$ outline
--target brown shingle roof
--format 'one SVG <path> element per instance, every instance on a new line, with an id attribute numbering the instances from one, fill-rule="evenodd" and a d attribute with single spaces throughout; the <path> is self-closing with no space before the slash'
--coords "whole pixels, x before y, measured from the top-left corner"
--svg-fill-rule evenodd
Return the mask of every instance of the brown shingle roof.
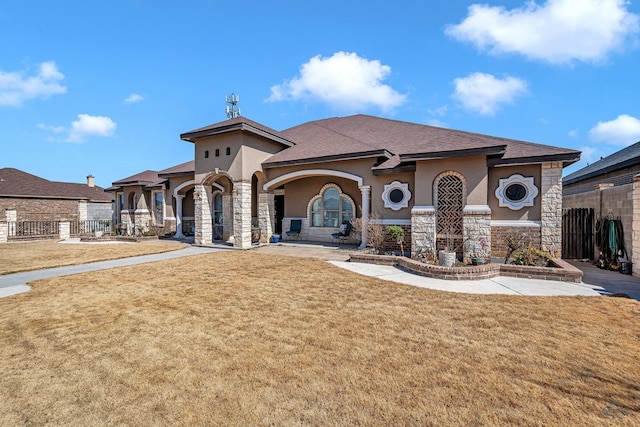
<path id="1" fill-rule="evenodd" d="M 120 180 L 113 182 L 113 186 L 132 185 L 147 185 L 159 181 L 160 179 L 157 171 L 147 170 Z"/>
<path id="2" fill-rule="evenodd" d="M 353 154 L 368 152 L 373 153 L 388 152 L 386 157 L 399 156 L 400 161 L 410 161 L 420 159 L 476 154 L 486 154 L 493 157 L 492 164 L 506 164 L 529 163 L 557 160 L 570 164 L 579 159 L 579 151 L 571 150 L 479 134 L 363 115 L 356 115 L 346 117 L 325 119 L 307 123 L 282 131 L 281 135 L 297 144 L 274 155 L 263 163 L 267 167 L 307 163 L 311 161 L 333 160 L 338 156 L 347 160 Z"/>
<path id="3" fill-rule="evenodd" d="M 86 200 L 94 202 L 111 202 L 111 195 L 107 194 L 102 187 L 96 186 L 90 188 L 87 184 L 77 183 L 70 183 L 50 181 L 14 168 L 2 168 L 0 171 L 0 197 L 12 197 L 48 198 L 69 199 Z"/>
<path id="4" fill-rule="evenodd" d="M 293 145 L 293 142 L 287 139 L 279 132 L 247 118 L 241 116 L 239 117 L 230 119 L 184 133 L 180 135 L 181 139 L 191 142 L 198 138 L 208 136 L 220 134 L 239 130 L 248 131 L 267 138 L 288 147 Z"/>
<path id="5" fill-rule="evenodd" d="M 164 177 L 182 175 L 195 174 L 195 162 L 196 161 L 193 160 L 159 171 L 158 174 L 160 177 Z"/>

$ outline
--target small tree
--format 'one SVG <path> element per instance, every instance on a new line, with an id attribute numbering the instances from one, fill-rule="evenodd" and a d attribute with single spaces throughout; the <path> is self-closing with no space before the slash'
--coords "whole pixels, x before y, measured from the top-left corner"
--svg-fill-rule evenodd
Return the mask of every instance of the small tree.
<path id="1" fill-rule="evenodd" d="M 393 237 L 400 246 L 402 256 L 404 256 L 404 250 L 403 246 L 404 240 L 405 235 L 404 230 L 401 226 L 397 225 L 386 226 L 386 232 Z"/>
<path id="2" fill-rule="evenodd" d="M 525 244 L 526 237 L 524 235 L 516 233 L 508 233 L 504 238 L 504 242 L 507 247 L 507 250 L 505 258 L 504 264 L 507 264 L 509 259 L 513 253 L 523 247 Z"/>

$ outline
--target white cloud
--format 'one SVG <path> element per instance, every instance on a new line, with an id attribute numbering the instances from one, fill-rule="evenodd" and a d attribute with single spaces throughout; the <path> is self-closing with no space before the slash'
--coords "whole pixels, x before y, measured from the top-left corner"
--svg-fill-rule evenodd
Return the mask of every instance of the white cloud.
<path id="1" fill-rule="evenodd" d="M 448 105 L 446 105 L 433 109 L 429 109 L 427 110 L 430 115 L 434 116 L 443 117 L 447 114 L 448 110 Z"/>
<path id="2" fill-rule="evenodd" d="M 611 51 L 621 48 L 628 39 L 640 31 L 639 16 L 626 11 L 628 0 L 548 0 L 539 6 L 535 1 L 528 1 L 524 7 L 508 10 L 503 7 L 475 4 L 471 5 L 468 10 L 468 15 L 460 24 L 447 27 L 446 33 L 459 40 L 471 42 L 479 48 L 494 53 L 513 53 L 520 54 L 532 59 L 556 63 L 563 63 L 575 60 L 590 62 L 603 60 Z"/>
<path id="3" fill-rule="evenodd" d="M 601 157 L 601 150 L 598 149 L 591 146 L 582 146 L 578 149 L 581 151 L 581 157 L 580 162 L 586 162 L 586 164 L 590 164 L 600 159 Z"/>
<path id="4" fill-rule="evenodd" d="M 596 142 L 604 142 L 619 145 L 626 146 L 634 143 L 640 141 L 640 120 L 632 116 L 623 113 L 613 120 L 605 122 L 600 122 L 589 131 L 589 140 Z"/>
<path id="5" fill-rule="evenodd" d="M 103 116 L 93 116 L 86 114 L 78 114 L 78 120 L 72 122 L 70 132 L 66 142 L 74 142 L 79 143 L 84 142 L 85 138 L 92 136 L 108 137 L 113 136 L 116 128 L 116 123 L 111 118 Z"/>
<path id="6" fill-rule="evenodd" d="M 333 56 L 325 58 L 320 55 L 315 56 L 301 66 L 299 76 L 286 81 L 282 84 L 271 87 L 271 96 L 266 100 L 269 102 L 304 99 L 311 100 L 318 100 L 340 110 L 356 110 L 374 106 L 386 112 L 402 104 L 406 100 L 406 95 L 400 94 L 389 86 L 382 83 L 391 72 L 391 68 L 377 60 L 370 61 L 359 56 L 355 53 L 337 52 Z"/>
<path id="7" fill-rule="evenodd" d="M 132 103 L 136 103 L 141 101 L 144 100 L 144 97 L 136 93 L 133 93 L 129 95 L 123 102 L 128 104 Z"/>
<path id="8" fill-rule="evenodd" d="M 496 77 L 490 74 L 482 73 L 473 73 L 466 77 L 454 79 L 455 90 L 451 97 L 460 102 L 464 108 L 477 112 L 483 115 L 494 115 L 501 105 L 512 103 L 516 97 L 527 93 L 527 83 L 523 80 L 514 77 L 508 76 L 502 79 Z"/>
<path id="9" fill-rule="evenodd" d="M 431 119 L 427 121 L 427 125 L 437 127 L 443 128 L 447 128 L 449 127 L 447 123 L 442 121 L 438 119 Z"/>
<path id="10" fill-rule="evenodd" d="M 568 132 L 568 136 L 572 137 L 573 138 L 577 138 L 579 135 L 579 133 L 577 129 L 573 129 Z"/>
<path id="11" fill-rule="evenodd" d="M 30 76 L 25 76 L 23 72 L 5 72 L 0 69 L 0 106 L 10 106 L 14 107 L 21 106 L 27 100 L 38 98 L 46 98 L 52 95 L 66 93 L 67 88 L 59 82 L 64 79 L 64 75 L 58 71 L 54 61 L 46 62 L 40 64 L 37 74 Z"/>
<path id="12" fill-rule="evenodd" d="M 40 129 L 50 132 L 58 134 L 60 133 L 64 133 L 67 129 L 63 126 L 50 126 L 43 124 L 39 124 L 36 126 Z"/>

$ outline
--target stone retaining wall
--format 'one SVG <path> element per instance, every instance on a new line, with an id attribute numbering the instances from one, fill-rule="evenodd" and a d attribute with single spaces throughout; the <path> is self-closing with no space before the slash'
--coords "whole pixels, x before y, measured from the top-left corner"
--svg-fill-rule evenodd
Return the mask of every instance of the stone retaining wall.
<path id="1" fill-rule="evenodd" d="M 428 264 L 405 257 L 387 256 L 362 253 L 355 253 L 350 256 L 350 262 L 371 263 L 369 264 L 396 266 L 411 273 L 426 277 L 449 280 L 476 280 L 502 276 L 535 279 L 552 280 L 577 283 L 582 282 L 582 271 L 560 259 L 554 259 L 550 261 L 556 267 L 537 267 L 492 263 L 479 266 L 449 267 Z"/>

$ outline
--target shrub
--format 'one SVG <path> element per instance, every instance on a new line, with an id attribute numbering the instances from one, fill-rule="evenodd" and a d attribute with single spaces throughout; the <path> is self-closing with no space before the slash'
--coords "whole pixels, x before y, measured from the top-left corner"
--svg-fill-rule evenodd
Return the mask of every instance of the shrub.
<path id="1" fill-rule="evenodd" d="M 525 249 L 521 249 L 514 253 L 513 257 L 514 259 L 513 264 L 519 265 L 536 266 L 548 266 L 549 261 L 552 257 L 550 253 L 542 250 L 536 247 L 531 246 Z"/>

